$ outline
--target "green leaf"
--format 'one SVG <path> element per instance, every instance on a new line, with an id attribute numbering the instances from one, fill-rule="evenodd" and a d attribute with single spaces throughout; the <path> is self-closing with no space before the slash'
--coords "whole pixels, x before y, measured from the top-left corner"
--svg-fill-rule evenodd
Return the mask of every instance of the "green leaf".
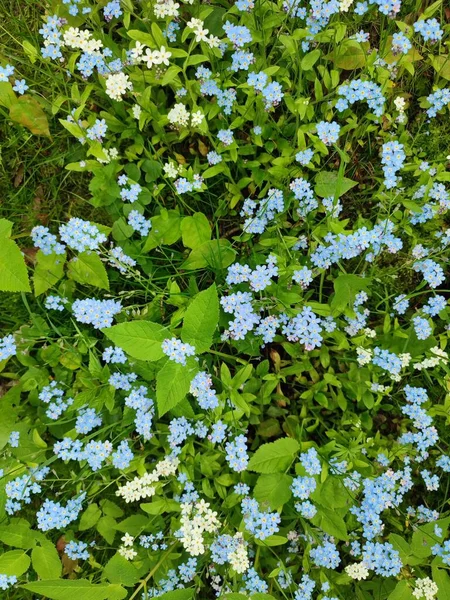
<path id="1" fill-rule="evenodd" d="M 113 544 L 116 532 L 115 528 L 117 524 L 116 520 L 110 515 L 105 515 L 99 519 L 96 525 L 97 530 L 103 538 L 107 541 L 109 545 Z"/>
<path id="2" fill-rule="evenodd" d="M 181 508 L 179 502 L 164 497 L 156 500 L 150 503 L 144 503 L 140 504 L 140 508 L 145 512 L 154 515 L 158 515 L 167 512 L 180 512 Z"/>
<path id="3" fill-rule="evenodd" d="M 340 44 L 334 52 L 328 55 L 327 58 L 333 60 L 335 67 L 337 67 L 346 70 L 351 70 L 364 67 L 366 63 L 366 58 L 364 50 L 361 44 L 353 40 L 347 40 Z"/>
<path id="4" fill-rule="evenodd" d="M 438 75 L 444 78 L 450 82 L 450 54 L 443 54 L 431 58 L 431 60 L 433 67 L 436 71 Z"/>
<path id="5" fill-rule="evenodd" d="M 32 96 L 26 94 L 19 97 L 10 107 L 10 118 L 14 121 L 24 126 L 32 133 L 36 135 L 42 135 L 50 137 L 49 127 L 47 118 L 41 106 Z"/>
<path id="6" fill-rule="evenodd" d="M 339 174 L 336 172 L 329 172 L 325 171 L 319 173 L 316 177 L 315 193 L 319 196 L 324 198 L 327 197 L 339 198 L 340 197 L 352 188 L 359 184 L 355 181 L 344 177 L 339 178 Z"/>
<path id="7" fill-rule="evenodd" d="M 317 49 L 314 49 L 314 50 L 308 53 L 302 58 L 301 65 L 301 69 L 305 71 L 311 70 L 319 58 L 321 54 L 321 50 Z"/>
<path id="8" fill-rule="evenodd" d="M 84 579 L 72 580 L 66 580 L 59 579 L 53 580 L 38 581 L 20 586 L 28 591 L 39 594 L 51 600 L 105 600 L 109 594 L 108 590 L 109 586 L 104 584 L 93 584 Z"/>
<path id="9" fill-rule="evenodd" d="M 102 514 L 100 509 L 97 504 L 93 503 L 88 506 L 81 516 L 80 521 L 79 527 L 79 531 L 84 531 L 91 528 L 95 526 Z"/>
<path id="10" fill-rule="evenodd" d="M 21 550 L 14 550 L 12 551 L 6 552 L 0 556 L 0 573 L 6 575 L 19 577 L 28 570 L 30 563 L 30 559 L 28 555 Z"/>
<path id="11" fill-rule="evenodd" d="M 142 360 L 153 361 L 158 360 L 164 356 L 161 345 L 165 338 L 171 337 L 169 331 L 161 325 L 150 321 L 131 321 L 124 323 L 118 324 L 103 330 L 105 336 L 134 358 Z"/>
<path id="12" fill-rule="evenodd" d="M 109 290 L 109 282 L 107 273 L 103 263 L 98 255 L 93 252 L 83 252 L 71 260 L 68 265 L 68 277 L 79 283 L 84 284 L 91 285 L 102 289 Z"/>
<path id="13" fill-rule="evenodd" d="M 115 554 L 106 564 L 103 572 L 107 579 L 112 583 L 121 584 L 128 587 L 134 585 L 139 579 L 139 573 L 134 565 L 119 554 Z"/>
<path id="14" fill-rule="evenodd" d="M 286 537 L 278 535 L 272 535 L 270 536 L 269 536 L 263 540 L 257 539 L 255 539 L 255 543 L 260 546 L 267 546 L 271 547 L 274 546 L 278 546 L 286 544 L 289 541 Z"/>
<path id="15" fill-rule="evenodd" d="M 162 416 L 173 408 L 184 399 L 189 391 L 191 382 L 197 370 L 196 361 L 188 362 L 186 366 L 169 360 L 157 374 L 156 383 L 156 394 L 158 410 L 159 415 Z"/>
<path id="16" fill-rule="evenodd" d="M 182 264 L 182 268 L 190 270 L 201 269 L 208 266 L 216 270 L 228 267 L 234 260 L 236 254 L 228 240 L 223 239 L 211 240 L 204 243 L 192 250 L 186 261 Z"/>
<path id="17" fill-rule="evenodd" d="M 52 287 L 63 277 L 64 271 L 64 266 L 66 258 L 65 254 L 63 255 L 52 254 L 48 255 L 44 255 L 40 249 L 36 255 L 36 260 L 37 262 L 34 270 L 33 279 L 35 294 L 37 297 Z"/>
<path id="18" fill-rule="evenodd" d="M 0 541 L 10 546 L 18 548 L 29 549 L 35 545 L 34 535 L 32 530 L 30 529 L 30 525 L 22 520 L 22 522 L 13 522 L 8 525 L 0 525 Z"/>
<path id="19" fill-rule="evenodd" d="M 432 570 L 432 577 L 433 581 L 437 584 L 438 588 L 437 600 L 450 600 L 450 577 L 444 569 L 439 569 L 434 567 Z"/>
<path id="20" fill-rule="evenodd" d="M 299 445 L 297 441 L 291 438 L 282 438 L 274 442 L 265 444 L 259 447 L 249 462 L 248 469 L 252 471 L 265 474 L 276 473 L 286 471 L 294 459 L 295 455 L 299 449 Z"/>
<path id="21" fill-rule="evenodd" d="M 292 495 L 290 487 L 292 483 L 292 477 L 286 474 L 275 473 L 273 474 L 264 474 L 259 477 L 254 488 L 254 498 L 260 503 L 268 503 L 271 509 L 274 510 L 280 507 L 284 504 L 288 502 Z"/>
<path id="22" fill-rule="evenodd" d="M 61 576 L 62 568 L 62 564 L 55 546 L 50 542 L 42 546 L 33 548 L 31 556 L 33 568 L 41 579 L 56 579 Z"/>
<path id="23" fill-rule="evenodd" d="M 312 520 L 313 524 L 320 528 L 326 533 L 341 540 L 347 540 L 348 537 L 346 525 L 342 517 L 333 510 L 328 509 L 317 504 L 318 511 L 316 515 Z"/>
<path id="24" fill-rule="evenodd" d="M 12 104 L 16 102 L 17 98 L 12 88 L 12 85 L 8 82 L 2 81 L 0 84 L 0 106 L 4 106 L 6 108 L 10 108 Z"/>
<path id="25" fill-rule="evenodd" d="M 213 336 L 218 324 L 219 316 L 219 303 L 216 286 L 213 284 L 207 289 L 199 293 L 187 308 L 184 318 L 181 333 L 181 337 L 184 342 L 191 344 L 195 347 L 197 355 L 206 351 L 211 347 Z"/>
<path id="26" fill-rule="evenodd" d="M 395 588 L 388 597 L 388 600 L 413 600 L 412 592 L 406 580 L 403 580 L 398 582 Z"/>
<path id="27" fill-rule="evenodd" d="M 182 239 L 184 246 L 193 249 L 210 240 L 211 236 L 211 230 L 209 222 L 205 215 L 202 213 L 195 213 L 194 215 L 183 218 L 181 222 L 181 227 Z"/>
<path id="28" fill-rule="evenodd" d="M 188 588 L 186 589 L 180 589 L 167 592 L 157 597 L 161 600 L 190 600 L 192 597 L 194 592 L 194 588 Z"/>
<path id="29" fill-rule="evenodd" d="M 181 236 L 181 217 L 178 211 L 162 209 L 161 214 L 156 216 L 151 219 L 152 225 L 152 229 L 147 238 L 143 251 L 147 252 L 161 245 L 170 245 L 175 243 Z"/>
<path id="30" fill-rule="evenodd" d="M 364 278 L 357 275 L 349 274 L 341 274 L 333 282 L 335 294 L 331 302 L 331 308 L 342 312 L 346 307 L 352 305 L 355 299 L 357 293 L 363 290 L 368 292 L 371 280 L 368 278 Z"/>
<path id="31" fill-rule="evenodd" d="M 25 53 L 29 58 L 31 63 L 34 64 L 41 54 L 39 52 L 29 41 L 25 40 L 21 42 Z"/>
<path id="32" fill-rule="evenodd" d="M 0 219 L 0 290 L 10 292 L 30 292 L 31 290 L 29 283 L 26 265 L 23 255 L 16 243 L 10 239 L 8 239 L 11 232 L 12 223 L 5 219 Z"/>

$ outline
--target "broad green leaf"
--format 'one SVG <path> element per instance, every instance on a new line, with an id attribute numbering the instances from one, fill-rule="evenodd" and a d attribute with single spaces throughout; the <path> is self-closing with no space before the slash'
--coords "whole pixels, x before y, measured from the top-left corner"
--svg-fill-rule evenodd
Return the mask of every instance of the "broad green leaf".
<path id="1" fill-rule="evenodd" d="M 297 441 L 291 438 L 283 438 L 273 442 L 262 445 L 258 449 L 250 459 L 248 469 L 252 471 L 265 474 L 285 472 L 293 461 L 295 456 L 299 449 L 299 445 Z"/>
<path id="2" fill-rule="evenodd" d="M 148 46 L 151 48 L 156 48 L 156 43 L 152 34 L 144 32 L 137 30 L 130 30 L 126 32 L 130 38 Z"/>
<path id="3" fill-rule="evenodd" d="M 388 600 L 413 600 L 412 591 L 407 581 L 403 580 L 398 582 L 395 588 L 388 597 Z"/>
<path id="4" fill-rule="evenodd" d="M 66 580 L 59 579 L 55 580 L 50 580 L 38 581 L 20 586 L 29 591 L 38 594 L 51 600 L 105 600 L 109 594 L 108 590 L 109 586 L 105 584 L 93 584 L 84 579 L 72 580 Z"/>
<path id="5" fill-rule="evenodd" d="M 188 361 L 186 366 L 169 360 L 157 374 L 156 383 L 156 394 L 158 410 L 159 415 L 162 416 L 173 408 L 185 398 L 190 388 L 190 384 L 198 369 L 195 361 Z"/>
<path id="6" fill-rule="evenodd" d="M 34 535 L 32 529 L 31 531 L 30 526 L 27 522 L 21 521 L 23 522 L 14 522 L 7 525 L 0 525 L 0 541 L 10 546 L 18 548 L 29 549 L 35 545 Z"/>
<path id="7" fill-rule="evenodd" d="M 32 96 L 26 94 L 19 97 L 10 107 L 10 118 L 14 121 L 24 126 L 32 133 L 36 135 L 42 135 L 50 137 L 49 127 L 47 118 L 41 106 Z"/>
<path id="8" fill-rule="evenodd" d="M 272 474 L 264 474 L 259 476 L 254 489 L 254 498 L 260 503 L 268 503 L 271 509 L 274 510 L 280 507 L 287 502 L 288 502 L 292 495 L 290 487 L 292 483 L 292 477 L 283 473 L 274 473 Z"/>
<path id="9" fill-rule="evenodd" d="M 34 64 L 38 58 L 39 58 L 40 54 L 36 47 L 33 46 L 29 41 L 25 40 L 23 41 L 22 42 L 22 46 L 25 52 L 25 53 L 29 58 L 31 63 Z"/>
<path id="10" fill-rule="evenodd" d="M 116 533 L 115 528 L 117 524 L 116 520 L 110 515 L 105 515 L 99 519 L 96 525 L 96 529 L 105 540 L 111 545 L 113 544 Z"/>
<path id="11" fill-rule="evenodd" d="M 260 546 L 266 546 L 273 547 L 282 545 L 287 544 L 288 540 L 286 537 L 278 535 L 273 535 L 269 536 L 263 540 L 257 539 L 255 539 L 255 543 Z"/>
<path id="12" fill-rule="evenodd" d="M 318 511 L 316 515 L 312 520 L 313 524 L 320 528 L 326 533 L 341 540 L 347 540 L 348 537 L 346 525 L 342 517 L 334 510 L 328 509 L 317 504 Z"/>
<path id="13" fill-rule="evenodd" d="M 181 512 L 180 503 L 165 497 L 157 499 L 150 503 L 143 503 L 139 506 L 145 512 L 149 514 L 157 515 L 161 514 L 165 512 Z"/>
<path id="14" fill-rule="evenodd" d="M 99 256 L 93 252 L 81 252 L 68 263 L 68 277 L 79 283 L 84 284 L 91 285 L 102 289 L 109 290 L 109 282 L 107 273 L 104 265 Z"/>
<path id="15" fill-rule="evenodd" d="M 225 239 L 220 239 L 218 240 L 211 240 L 204 243 L 192 250 L 186 261 L 182 264 L 182 268 L 190 270 L 201 269 L 208 266 L 214 269 L 223 269 L 229 266 L 235 259 L 235 253 L 229 241 Z"/>
<path id="16" fill-rule="evenodd" d="M 44 255 L 40 249 L 36 255 L 36 260 L 37 262 L 34 270 L 33 279 L 35 294 L 36 297 L 44 293 L 52 287 L 63 277 L 66 255 L 56 255 L 58 254 Z"/>
<path id="17" fill-rule="evenodd" d="M 438 75 L 444 78 L 450 82 L 450 54 L 443 54 L 436 56 L 432 57 L 431 60 L 432 64 Z"/>
<path id="18" fill-rule="evenodd" d="M 438 588 L 437 600 L 450 600 L 450 577 L 444 569 L 439 569 L 434 567 L 432 570 L 432 577 L 433 581 L 437 584 Z"/>
<path id="19" fill-rule="evenodd" d="M 91 528 L 95 526 L 102 514 L 100 509 L 97 504 L 93 503 L 88 506 L 86 510 L 82 514 L 80 519 L 79 530 L 84 531 Z"/>
<path id="20" fill-rule="evenodd" d="M 323 171 L 318 174 L 316 178 L 315 193 L 319 196 L 323 198 L 329 197 L 336 198 L 340 197 L 352 188 L 358 184 L 356 181 L 343 177 L 340 180 L 338 172 L 331 172 Z"/>
<path id="21" fill-rule="evenodd" d="M 148 236 L 142 251 L 147 252 L 161 245 L 170 245 L 175 243 L 181 236 L 181 217 L 178 211 L 174 210 L 170 210 L 162 209 L 161 214 L 151 218 L 152 228 Z"/>
<path id="22" fill-rule="evenodd" d="M 166 328 L 159 324 L 148 321 L 130 321 L 130 322 L 118 324 L 103 330 L 105 336 L 131 356 L 141 360 L 154 361 L 158 360 L 164 356 L 161 345 L 165 338 L 170 337 L 170 333 Z"/>
<path id="23" fill-rule="evenodd" d="M 194 593 L 194 588 L 189 588 L 185 589 L 179 589 L 167 592 L 157 597 L 161 600 L 190 600 Z"/>
<path id="24" fill-rule="evenodd" d="M 11 108 L 12 104 L 16 102 L 17 98 L 15 93 L 12 88 L 12 85 L 8 82 L 2 81 L 0 84 L 0 106 L 4 106 L 6 108 Z"/>
<path id="25" fill-rule="evenodd" d="M 199 293 L 187 308 L 184 318 L 181 333 L 181 337 L 183 341 L 194 346 L 197 354 L 201 354 L 211 348 L 213 336 L 218 324 L 219 316 L 219 303 L 216 286 L 213 284 L 207 289 Z"/>
<path id="26" fill-rule="evenodd" d="M 41 579 L 56 579 L 61 576 L 62 568 L 62 564 L 55 546 L 50 542 L 44 545 L 33 548 L 31 556 L 33 568 Z"/>
<path id="27" fill-rule="evenodd" d="M 371 282 L 370 278 L 366 278 L 351 274 L 340 274 L 334 281 L 334 289 L 335 293 L 331 303 L 331 308 L 334 310 L 343 311 L 348 306 L 352 305 L 358 292 L 363 290 L 368 291 Z"/>
<path id="28" fill-rule="evenodd" d="M 196 213 L 192 216 L 189 216 L 182 219 L 181 224 L 182 239 L 184 246 L 193 249 L 210 240 L 211 236 L 211 228 L 208 220 L 203 213 Z"/>
<path id="29" fill-rule="evenodd" d="M 127 560 L 119 554 L 115 554 L 107 563 L 104 568 L 103 572 L 110 583 L 121 584 L 128 587 L 134 585 L 139 579 L 139 573 L 133 563 Z"/>
<path id="30" fill-rule="evenodd" d="M 305 55 L 302 59 L 301 64 L 301 69 L 305 71 L 311 70 L 319 58 L 321 54 L 321 50 L 316 48 L 310 52 Z"/>
<path id="31" fill-rule="evenodd" d="M 346 70 L 351 70 L 364 67 L 366 63 L 366 56 L 363 48 L 361 44 L 353 40 L 346 40 L 336 48 L 334 52 L 330 53 L 327 58 L 333 60 L 335 67 L 336 67 Z"/>
<path id="32" fill-rule="evenodd" d="M 9 239 L 12 223 L 5 219 L 0 219 L 0 291 L 13 292 L 31 292 L 29 283 L 27 270 L 24 257 L 19 248 L 13 240 Z"/>
<path id="33" fill-rule="evenodd" d="M 0 555 L 0 573 L 6 575 L 19 577 L 28 570 L 30 563 L 30 559 L 28 555 L 21 550 L 14 550 L 12 551 L 6 552 Z"/>

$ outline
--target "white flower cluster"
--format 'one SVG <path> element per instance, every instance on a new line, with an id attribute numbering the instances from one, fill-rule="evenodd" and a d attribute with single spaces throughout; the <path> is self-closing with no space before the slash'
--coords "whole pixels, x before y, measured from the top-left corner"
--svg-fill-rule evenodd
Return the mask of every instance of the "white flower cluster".
<path id="1" fill-rule="evenodd" d="M 193 556 L 197 556 L 205 553 L 205 548 L 203 536 L 204 532 L 213 533 L 217 530 L 220 524 L 217 518 L 217 512 L 213 511 L 209 508 L 210 504 L 205 502 L 203 499 L 194 504 L 181 504 L 181 527 L 177 534 L 186 551 Z"/>
<path id="2" fill-rule="evenodd" d="M 406 121 L 406 116 L 405 111 L 406 105 L 406 101 L 403 97 L 399 96 L 394 100 L 394 104 L 399 114 L 396 119 L 398 123 L 405 123 Z"/>
<path id="3" fill-rule="evenodd" d="M 250 565 L 247 550 L 246 544 L 243 538 L 243 534 L 239 532 L 235 534 L 234 538 L 238 540 L 239 544 L 236 550 L 229 555 L 228 559 L 233 569 L 238 573 L 243 573 L 247 571 Z"/>
<path id="4" fill-rule="evenodd" d="M 340 12 L 348 12 L 350 8 L 353 3 L 353 0 L 341 0 L 339 4 L 339 8 Z"/>
<path id="5" fill-rule="evenodd" d="M 159 50 L 153 50 L 138 41 L 137 40 L 135 47 L 131 51 L 131 56 L 134 64 L 145 63 L 147 68 L 151 69 L 154 66 L 162 65 L 169 66 L 169 59 L 173 54 L 162 45 Z"/>
<path id="6" fill-rule="evenodd" d="M 188 110 L 186 108 L 182 103 L 178 103 L 169 111 L 168 116 L 169 122 L 174 125 L 181 127 L 182 126 L 187 126 L 189 122 L 189 116 L 191 119 L 191 126 L 194 127 L 199 126 L 203 120 L 204 116 L 200 110 L 194 112 L 190 115 Z"/>
<path id="7" fill-rule="evenodd" d="M 171 178 L 175 178 L 179 176 L 178 175 L 182 173 L 183 169 L 182 165 L 178 165 L 173 163 L 166 163 L 163 168 L 166 176 Z"/>
<path id="8" fill-rule="evenodd" d="M 111 74 L 107 77 L 106 82 L 106 92 L 109 97 L 117 101 L 121 101 L 123 96 L 127 90 L 132 90 L 132 84 L 130 80 L 129 81 L 129 76 L 121 72 Z"/>
<path id="9" fill-rule="evenodd" d="M 414 368 L 418 370 L 432 368 L 438 365 L 441 361 L 447 364 L 448 360 L 448 354 L 436 346 L 432 348 L 431 347 L 430 352 L 435 355 L 430 358 L 427 358 L 420 362 L 414 364 Z"/>
<path id="10" fill-rule="evenodd" d="M 141 477 L 136 477 L 131 481 L 117 490 L 116 495 L 124 498 L 127 503 L 150 497 L 155 494 L 155 488 L 154 484 L 158 481 L 160 477 L 167 477 L 175 473 L 179 464 L 179 459 L 177 458 L 168 457 L 158 463 L 153 471 Z"/>
<path id="11" fill-rule="evenodd" d="M 348 565 L 345 569 L 346 573 L 354 580 L 362 580 L 367 578 L 369 574 L 369 571 L 364 563 L 360 562 L 361 563 L 355 563 Z"/>
<path id="12" fill-rule="evenodd" d="M 167 17 L 179 17 L 179 9 L 178 11 L 180 5 L 172 0 L 157 0 L 156 5 L 155 3 L 154 10 L 155 16 L 159 19 L 164 19 Z"/>
<path id="13" fill-rule="evenodd" d="M 137 556 L 137 552 L 135 551 L 133 546 L 134 538 L 130 534 L 126 533 L 120 540 L 124 543 L 118 548 L 118 553 L 122 556 L 127 560 L 131 560 Z"/>
<path id="14" fill-rule="evenodd" d="M 365 349 L 361 347 L 357 347 L 356 349 L 357 357 L 357 361 L 359 365 L 363 366 L 370 363 L 372 358 L 372 351 L 370 350 Z"/>
<path id="15" fill-rule="evenodd" d="M 75 27 L 71 27 L 65 31 L 63 35 L 63 41 L 65 46 L 74 49 L 78 49 L 91 54 L 98 54 L 103 46 L 103 43 L 99 40 L 92 39 L 92 33 L 87 30 L 81 30 Z M 47 38 L 43 43 L 47 45 L 51 41 Z"/>
<path id="16" fill-rule="evenodd" d="M 430 579 L 431 578 L 426 577 L 421 579 L 416 580 L 415 584 L 416 586 L 412 594 L 415 598 L 420 599 L 424 598 L 426 600 L 433 600 L 437 594 L 439 590 L 437 584 Z"/>
<path id="17" fill-rule="evenodd" d="M 187 27 L 194 31 L 195 39 L 196 42 L 204 42 L 208 44 L 211 48 L 218 47 L 221 43 L 219 38 L 215 36 L 211 35 L 208 37 L 209 30 L 204 28 L 204 23 L 201 19 L 193 18 L 187 23 Z"/>

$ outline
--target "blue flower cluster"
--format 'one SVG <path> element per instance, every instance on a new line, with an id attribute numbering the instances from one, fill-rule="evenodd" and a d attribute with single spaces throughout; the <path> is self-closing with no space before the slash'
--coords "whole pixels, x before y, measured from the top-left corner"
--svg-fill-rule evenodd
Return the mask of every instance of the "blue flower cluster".
<path id="1" fill-rule="evenodd" d="M 374 82 L 357 79 L 347 84 L 343 85 L 338 88 L 338 94 L 343 97 L 338 100 L 336 104 L 336 109 L 340 112 L 344 111 L 351 105 L 358 101 L 365 101 L 372 110 L 376 116 L 380 117 L 383 113 L 384 110 L 385 100 L 380 87 Z"/>
<path id="2" fill-rule="evenodd" d="M 403 144 L 396 141 L 391 141 L 382 145 L 382 158 L 381 162 L 383 166 L 384 177 L 385 177 L 384 183 L 387 189 L 391 189 L 398 185 L 398 179 L 396 175 L 398 171 L 402 168 L 406 157 Z"/>
<path id="3" fill-rule="evenodd" d="M 241 504 L 241 508 L 246 529 L 258 539 L 263 540 L 270 536 L 275 534 L 279 531 L 279 527 L 281 520 L 280 516 L 278 512 L 269 512 L 261 511 L 258 502 L 254 499 L 247 497 L 242 500 Z"/>
<path id="4" fill-rule="evenodd" d="M 86 496 L 85 491 L 78 496 L 68 501 L 65 507 L 61 503 L 46 499 L 37 513 L 37 527 L 43 532 L 55 529 L 65 529 L 69 524 L 77 519 L 82 508 L 82 504 Z"/>
<path id="5" fill-rule="evenodd" d="M 190 392 L 197 400 L 201 408 L 205 410 L 210 410 L 218 407 L 219 403 L 216 392 L 212 387 L 212 378 L 205 372 L 199 372 L 190 383 Z"/>
<path id="6" fill-rule="evenodd" d="M 173 338 L 164 340 L 161 347 L 164 353 L 171 360 L 179 364 L 186 365 L 187 358 L 191 356 L 195 356 L 195 349 L 192 345 L 183 342 L 174 337 Z"/>
<path id="7" fill-rule="evenodd" d="M 0 339 L 0 361 L 4 361 L 11 357 L 16 355 L 17 351 L 17 347 L 13 335 L 8 335 Z"/>
<path id="8" fill-rule="evenodd" d="M 122 310 L 122 306 L 120 301 L 91 299 L 78 300 L 74 301 L 72 305 L 74 316 L 79 322 L 92 325 L 96 329 L 108 328 L 112 325 L 114 316 Z"/>

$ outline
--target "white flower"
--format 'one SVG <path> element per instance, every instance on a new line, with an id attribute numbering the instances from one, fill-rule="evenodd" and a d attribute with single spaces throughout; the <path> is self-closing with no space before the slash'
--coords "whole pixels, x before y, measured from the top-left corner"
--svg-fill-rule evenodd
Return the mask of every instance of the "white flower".
<path id="1" fill-rule="evenodd" d="M 137 41 L 135 47 L 131 49 L 131 55 L 134 61 L 138 61 L 142 56 L 145 48 L 146 46 L 138 41 Z"/>
<path id="2" fill-rule="evenodd" d="M 372 356 L 372 352 L 361 347 L 356 348 L 357 356 L 357 361 L 361 366 L 370 363 Z"/>
<path id="3" fill-rule="evenodd" d="M 349 565 L 345 568 L 346 573 L 353 579 L 358 580 L 366 579 L 369 574 L 369 571 L 364 563 L 360 562 L 361 563 L 356 563 Z"/>
<path id="4" fill-rule="evenodd" d="M 125 534 L 121 539 L 122 542 L 125 547 L 133 546 L 133 543 L 134 539 L 129 533 L 125 533 Z"/>
<path id="5" fill-rule="evenodd" d="M 172 0 L 166 0 L 162 2 L 157 2 L 154 8 L 154 12 L 156 17 L 162 19 L 166 17 L 178 17 L 179 13 L 178 9 L 180 5 Z"/>
<path id="6" fill-rule="evenodd" d="M 166 50 L 165 46 L 161 46 L 160 50 L 159 51 L 159 63 L 157 64 L 163 64 L 167 66 L 169 65 L 169 59 L 172 55 L 171 51 Z"/>
<path id="7" fill-rule="evenodd" d="M 176 178 L 178 175 L 178 167 L 175 165 L 171 163 L 166 163 L 163 168 L 166 175 L 167 176 L 171 178 Z"/>
<path id="8" fill-rule="evenodd" d="M 141 107 L 137 104 L 135 104 L 132 108 L 132 113 L 134 118 L 138 120 L 139 120 L 140 117 L 142 113 L 142 111 Z"/>
<path id="9" fill-rule="evenodd" d="M 398 96 L 394 101 L 395 106 L 398 111 L 400 112 L 404 112 L 406 105 L 406 100 L 402 97 Z"/>
<path id="10" fill-rule="evenodd" d="M 205 42 L 207 41 L 208 37 L 209 30 L 207 29 L 200 29 L 196 31 L 195 32 L 195 41 L 198 42 L 204 41 Z"/>
<path id="11" fill-rule="evenodd" d="M 339 5 L 339 10 L 342 12 L 348 12 L 348 11 L 350 7 L 353 3 L 353 0 L 341 0 L 340 4 Z"/>
<path id="12" fill-rule="evenodd" d="M 221 41 L 218 37 L 211 35 L 210 36 L 207 41 L 208 45 L 212 48 L 220 47 Z"/>
<path id="13" fill-rule="evenodd" d="M 131 560 L 137 556 L 137 552 L 132 548 L 122 546 L 118 548 L 118 553 L 122 556 L 127 560 Z"/>
<path id="14" fill-rule="evenodd" d="M 194 127 L 199 126 L 202 122 L 204 118 L 204 115 L 202 114 L 200 110 L 191 114 L 191 125 Z"/>
<path id="15" fill-rule="evenodd" d="M 147 66 L 148 69 L 152 68 L 152 66 L 158 64 L 158 54 L 159 54 L 157 50 L 152 51 L 149 47 L 148 49 L 147 47 L 145 55 L 143 58 L 143 62 L 146 62 Z"/>
<path id="16" fill-rule="evenodd" d="M 199 19 L 193 18 L 187 23 L 187 27 L 194 30 L 201 30 L 203 27 L 203 21 Z"/>

